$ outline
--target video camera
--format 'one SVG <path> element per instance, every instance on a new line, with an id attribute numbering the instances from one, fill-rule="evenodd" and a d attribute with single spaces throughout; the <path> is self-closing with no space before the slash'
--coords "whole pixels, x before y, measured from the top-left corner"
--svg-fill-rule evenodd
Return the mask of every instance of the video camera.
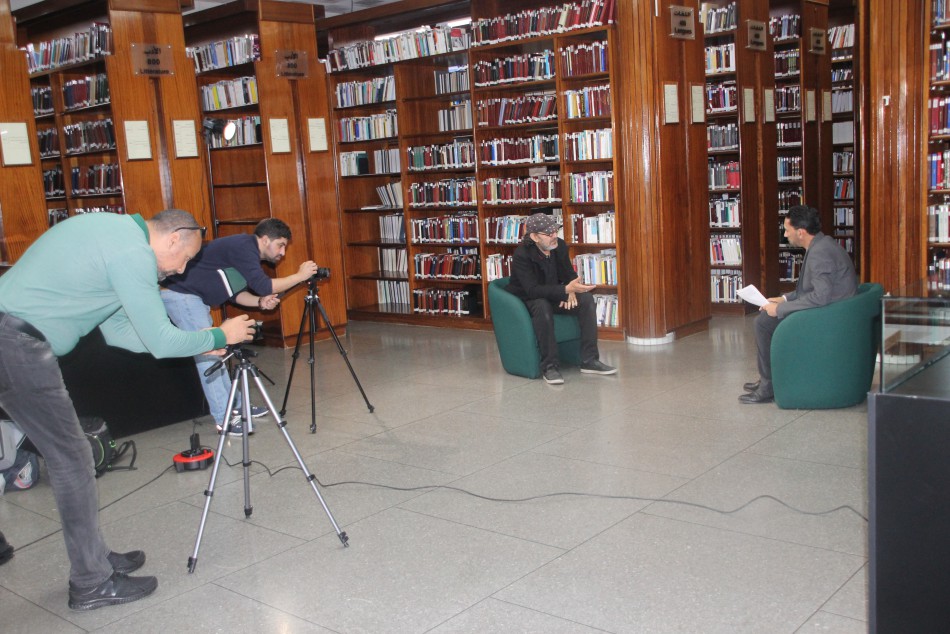
<path id="1" fill-rule="evenodd" d="M 330 269 L 327 267 L 318 267 L 316 272 L 311 276 L 310 281 L 319 281 L 329 279 L 330 275 Z"/>

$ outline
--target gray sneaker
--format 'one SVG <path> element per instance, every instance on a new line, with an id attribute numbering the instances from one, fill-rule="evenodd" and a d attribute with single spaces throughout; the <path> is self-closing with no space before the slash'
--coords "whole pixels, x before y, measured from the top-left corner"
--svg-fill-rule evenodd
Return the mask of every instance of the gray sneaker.
<path id="1" fill-rule="evenodd" d="M 545 382 L 552 385 L 559 385 L 564 383 L 564 380 L 558 368 L 552 366 L 543 371 L 543 375 L 542 375 Z"/>
<path id="2" fill-rule="evenodd" d="M 595 359 L 595 360 L 582 364 L 580 369 L 581 373 L 604 375 L 616 374 L 617 370 L 616 368 L 607 365 L 600 361 Z"/>

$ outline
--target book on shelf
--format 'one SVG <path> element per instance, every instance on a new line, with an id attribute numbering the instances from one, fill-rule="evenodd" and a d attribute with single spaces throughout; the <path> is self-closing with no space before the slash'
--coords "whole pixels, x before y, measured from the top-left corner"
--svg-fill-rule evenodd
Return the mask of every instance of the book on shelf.
<path id="1" fill-rule="evenodd" d="M 417 244 L 447 242 L 469 243 L 473 242 L 477 243 L 479 238 L 478 229 L 478 218 L 476 212 L 469 212 L 450 215 L 444 215 L 411 219 L 412 243 Z"/>
<path id="2" fill-rule="evenodd" d="M 448 315 L 461 316 L 479 313 L 473 292 L 469 289 L 416 288 L 413 292 L 413 312 L 435 315 Z"/>
<path id="3" fill-rule="evenodd" d="M 200 86 L 202 104 L 204 111 L 209 112 L 224 109 L 257 104 L 259 100 L 256 76 L 246 76 L 233 79 L 227 79 L 211 84 Z"/>
<path id="4" fill-rule="evenodd" d="M 491 45 L 497 43 L 564 32 L 575 29 L 613 24 L 615 4 L 614 0 L 592 0 L 584 3 L 568 3 L 558 6 L 525 10 L 518 13 L 474 20 L 472 24 L 473 36 L 473 46 Z"/>
<path id="5" fill-rule="evenodd" d="M 383 273 L 396 276 L 406 276 L 408 273 L 408 265 L 407 250 L 405 247 L 399 248 L 377 248 L 379 268 Z"/>
<path id="6" fill-rule="evenodd" d="M 475 158 L 474 143 L 469 139 L 456 139 L 449 143 L 419 146 L 410 146 L 407 150 L 408 168 L 409 172 L 442 169 L 457 169 L 475 167 Z"/>
<path id="7" fill-rule="evenodd" d="M 615 249 L 604 249 L 597 253 L 585 253 L 577 254 L 573 259 L 573 265 L 582 283 L 597 285 L 617 285 L 618 281 L 617 270 L 617 255 Z"/>
<path id="8" fill-rule="evenodd" d="M 366 80 L 346 82 L 341 82 L 335 86 L 335 94 L 338 108 L 342 108 L 393 101 L 396 99 L 394 74 L 381 77 L 376 77 Z"/>
<path id="9" fill-rule="evenodd" d="M 710 264 L 715 265 L 725 265 L 740 266 L 742 262 L 741 234 L 719 234 L 710 237 Z"/>
<path id="10" fill-rule="evenodd" d="M 509 137 L 488 139 L 479 142 L 479 157 L 481 165 L 489 165 L 496 166 L 535 163 L 554 162 L 559 160 L 559 138 L 557 134 L 545 134 L 541 133 L 528 137 Z"/>
<path id="11" fill-rule="evenodd" d="M 741 227 L 740 199 L 726 194 L 724 194 L 719 198 L 710 197 L 709 202 L 710 228 L 737 228 Z"/>
<path id="12" fill-rule="evenodd" d="M 363 68 L 468 49 L 471 44 L 471 33 L 469 29 L 459 26 L 437 25 L 403 32 L 378 40 L 364 41 L 340 47 L 329 51 L 325 60 L 327 72 L 332 73 Z"/>
<path id="13" fill-rule="evenodd" d="M 801 16 L 797 14 L 787 14 L 771 17 L 769 21 L 769 28 L 770 36 L 776 41 L 789 40 L 798 39 L 801 35 Z"/>
<path id="14" fill-rule="evenodd" d="M 406 238 L 404 218 L 403 214 L 399 213 L 380 216 L 379 220 L 381 241 L 397 244 L 405 244 Z"/>
<path id="15" fill-rule="evenodd" d="M 414 274 L 416 279 L 481 280 L 481 262 L 476 248 L 463 248 L 449 249 L 444 253 L 417 253 L 414 257 Z"/>
<path id="16" fill-rule="evenodd" d="M 87 30 L 72 35 L 36 43 L 28 43 L 24 49 L 27 57 L 28 72 L 32 74 L 55 69 L 63 66 L 85 62 L 110 54 L 112 50 L 112 31 L 109 24 L 97 22 L 93 22 Z"/>
<path id="17" fill-rule="evenodd" d="M 605 73 L 609 71 L 609 62 L 608 45 L 606 41 L 595 41 L 587 43 L 572 44 L 561 49 L 562 66 L 565 70 L 567 77 L 600 73 Z"/>
<path id="18" fill-rule="evenodd" d="M 486 87 L 533 81 L 542 81 L 555 78 L 555 58 L 553 50 L 549 49 L 535 53 L 527 53 L 489 60 L 480 60 L 473 65 L 473 76 L 476 87 Z"/>
<path id="19" fill-rule="evenodd" d="M 476 104 L 476 119 L 478 127 L 513 125 L 546 121 L 555 119 L 557 115 L 557 99 L 554 90 L 528 93 L 518 97 L 480 99 Z"/>
<path id="20" fill-rule="evenodd" d="M 261 56 L 259 36 L 255 34 L 248 34 L 241 36 L 236 36 L 225 40 L 217 41 L 194 47 L 186 47 L 186 54 L 193 59 L 196 73 L 201 73 L 260 60 Z"/>
<path id="21" fill-rule="evenodd" d="M 383 207 L 390 208 L 397 208 L 401 209 L 403 207 L 402 186 L 400 181 L 397 181 L 384 184 L 376 187 L 376 191 L 378 195 Z"/>
<path id="22" fill-rule="evenodd" d="M 408 306 L 410 303 L 409 285 L 407 281 L 385 280 L 377 280 L 376 284 L 377 288 L 377 300 L 379 304 L 385 307 L 394 307 L 402 305 Z"/>
<path id="23" fill-rule="evenodd" d="M 352 142 L 392 138 L 396 137 L 398 133 L 398 117 L 395 109 L 390 109 L 385 112 L 373 115 L 341 118 L 337 122 L 338 133 L 341 142 Z"/>
<path id="24" fill-rule="evenodd" d="M 475 204 L 475 178 L 466 177 L 455 179 L 444 179 L 434 182 L 422 182 L 412 183 L 409 188 L 410 206 L 415 207 L 462 206 L 471 206 Z"/>
<path id="25" fill-rule="evenodd" d="M 613 294 L 592 294 L 594 300 L 596 320 L 598 327 L 617 327 L 619 323 L 619 307 L 618 296 Z"/>
<path id="26" fill-rule="evenodd" d="M 832 123 L 832 142 L 835 144 L 841 144 L 854 143 L 854 121 L 846 120 L 848 121 L 837 121 Z"/>
<path id="27" fill-rule="evenodd" d="M 614 137 L 612 128 L 603 128 L 582 131 L 573 133 L 565 133 L 565 158 L 572 161 L 593 160 L 608 160 L 613 158 L 613 143 Z"/>
<path id="28" fill-rule="evenodd" d="M 616 213 L 611 211 L 589 216 L 575 215 L 571 217 L 574 240 L 577 243 L 596 244 L 600 243 L 607 244 L 616 242 Z"/>
<path id="29" fill-rule="evenodd" d="M 557 203 L 561 202 L 561 175 L 555 171 L 541 175 L 524 177 L 500 178 L 493 177 L 484 179 L 481 183 L 483 205 L 512 204 L 536 204 Z"/>
<path id="30" fill-rule="evenodd" d="M 727 32 L 737 29 L 738 17 L 737 3 L 734 1 L 725 6 L 718 6 L 709 2 L 702 2 L 700 9 L 700 18 L 705 34 L 712 35 L 718 33 Z"/>
<path id="31" fill-rule="evenodd" d="M 603 117 L 609 117 L 611 113 L 611 89 L 609 84 L 587 86 L 578 90 L 568 90 L 564 92 L 565 106 L 567 110 L 566 115 L 568 119 Z"/>
<path id="32" fill-rule="evenodd" d="M 79 79 L 65 81 L 62 88 L 64 105 L 65 109 L 69 110 L 105 104 L 110 102 L 110 95 L 108 77 L 104 72 Z"/>

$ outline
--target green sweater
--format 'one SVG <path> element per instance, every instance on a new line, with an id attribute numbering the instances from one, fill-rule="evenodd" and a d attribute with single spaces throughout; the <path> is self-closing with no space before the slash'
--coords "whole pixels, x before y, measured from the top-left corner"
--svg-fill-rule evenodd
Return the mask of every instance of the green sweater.
<path id="1" fill-rule="evenodd" d="M 56 225 L 43 234 L 0 279 L 0 310 L 29 322 L 43 333 L 58 357 L 70 352 L 82 336 L 99 326 L 108 344 L 137 352 L 149 352 L 157 358 L 190 356 L 226 346 L 225 333 L 218 328 L 195 332 L 181 331 L 170 322 L 160 296 L 157 259 L 149 244 L 147 225 L 140 215 L 124 216 L 108 213 L 95 213 L 78 216 Z"/>

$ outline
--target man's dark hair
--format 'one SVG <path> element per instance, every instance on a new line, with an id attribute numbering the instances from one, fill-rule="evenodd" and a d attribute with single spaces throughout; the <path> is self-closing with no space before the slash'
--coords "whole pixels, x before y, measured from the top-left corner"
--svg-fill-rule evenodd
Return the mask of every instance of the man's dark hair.
<path id="1" fill-rule="evenodd" d="M 813 236 L 821 231 L 821 222 L 819 212 L 815 208 L 803 205 L 799 205 L 790 208 L 788 213 L 787 218 L 791 226 L 796 229 L 804 229 L 809 234 Z"/>
<path id="2" fill-rule="evenodd" d="M 153 228 L 160 234 L 170 233 L 180 228 L 193 228 L 198 229 L 199 225 L 195 219 L 189 212 L 179 209 L 166 209 L 156 214 L 148 221 Z"/>
<path id="3" fill-rule="evenodd" d="M 260 238 L 265 236 L 273 240 L 284 238 L 289 241 L 292 236 L 290 228 L 284 221 L 276 218 L 269 218 L 261 221 L 257 224 L 254 231 L 254 235 Z"/>

